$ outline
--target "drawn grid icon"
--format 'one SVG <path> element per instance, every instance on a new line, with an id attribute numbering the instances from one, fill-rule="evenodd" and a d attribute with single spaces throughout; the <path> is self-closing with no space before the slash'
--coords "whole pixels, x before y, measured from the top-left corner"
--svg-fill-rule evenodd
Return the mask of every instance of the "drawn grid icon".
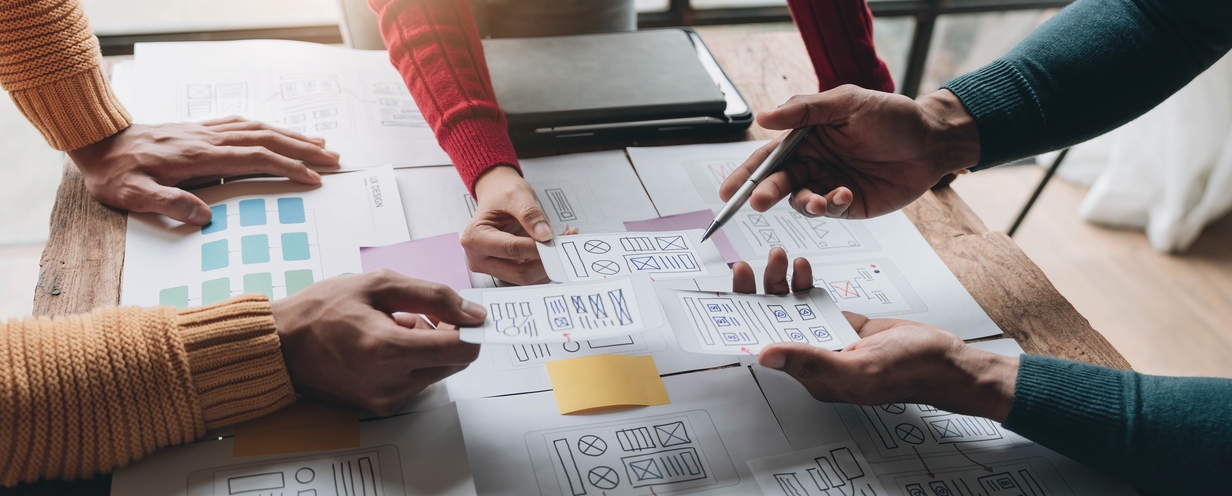
<path id="1" fill-rule="evenodd" d="M 665 447 L 669 447 L 681 444 L 686 444 L 691 442 L 685 427 L 683 421 L 678 421 L 667 424 L 659 425 L 654 426 L 655 432 L 661 446 Z"/>
<path id="2" fill-rule="evenodd" d="M 646 252 L 655 251 L 658 249 L 649 237 L 642 237 L 625 237 L 619 238 L 623 249 L 628 252 Z"/>
<path id="3" fill-rule="evenodd" d="M 645 427 L 636 427 L 636 428 L 616 430 L 616 435 L 622 450 L 626 452 L 633 452 L 651 449 L 657 447 L 649 429 Z"/>

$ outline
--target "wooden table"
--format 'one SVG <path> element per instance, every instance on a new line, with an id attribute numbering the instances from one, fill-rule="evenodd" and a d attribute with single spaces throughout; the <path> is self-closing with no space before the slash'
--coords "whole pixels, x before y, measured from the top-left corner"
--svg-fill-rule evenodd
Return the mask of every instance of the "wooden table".
<path id="1" fill-rule="evenodd" d="M 1048 355 L 1123 369 L 1131 368 L 1126 361 L 1053 286 L 1037 266 L 1003 233 L 990 231 L 949 186 L 934 189 L 904 210 L 938 254 L 1007 337 L 1012 337 L 1029 353 Z M 34 303 L 36 315 L 60 315 L 82 313 L 96 307 L 118 304 L 124 252 L 126 218 L 123 212 L 99 204 L 90 198 L 78 170 L 68 163 L 51 218 L 51 235 L 40 262 L 41 270 Z M 771 109 L 795 94 L 816 92 L 817 82 L 800 37 L 795 31 L 762 27 L 721 27 L 698 29 L 719 62 L 754 110 Z M 82 482 L 53 482 L 18 487 L 0 494 L 108 494 L 110 476 Z M 687 142 L 768 139 L 778 134 L 755 126 L 742 135 L 700 140 L 675 140 L 667 142 L 643 142 L 638 145 L 682 144 Z M 521 151 L 524 156 L 551 155 L 597 149 L 595 147 Z"/>

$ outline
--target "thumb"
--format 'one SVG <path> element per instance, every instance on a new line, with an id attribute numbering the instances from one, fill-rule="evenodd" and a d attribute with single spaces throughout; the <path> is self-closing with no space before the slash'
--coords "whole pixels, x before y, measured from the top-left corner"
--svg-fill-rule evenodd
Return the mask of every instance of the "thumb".
<path id="1" fill-rule="evenodd" d="M 482 305 L 464 299 L 446 285 L 410 278 L 389 270 L 385 269 L 366 273 L 363 275 L 372 279 L 363 285 L 368 291 L 370 301 L 379 308 L 388 312 L 403 312 L 428 315 L 446 322 L 462 325 L 478 325 L 483 323 L 488 314 Z"/>
<path id="2" fill-rule="evenodd" d="M 808 126 L 829 125 L 840 123 L 846 120 L 871 91 L 850 85 L 845 85 L 818 94 L 794 96 L 778 108 L 760 113 L 757 117 L 758 124 L 767 129 L 784 130 Z"/>
<path id="3" fill-rule="evenodd" d="M 534 239 L 539 242 L 546 242 L 553 239 L 553 231 L 546 214 L 534 199 L 533 194 L 522 198 L 522 205 L 514 208 L 510 214 L 515 217 L 526 232 Z"/>
<path id="4" fill-rule="evenodd" d="M 806 384 L 820 379 L 832 373 L 835 368 L 838 353 L 800 343 L 781 343 L 766 347 L 760 352 L 758 360 L 760 365 L 785 372 L 800 382 Z"/>
<path id="5" fill-rule="evenodd" d="M 194 225 L 204 225 L 210 222 L 212 218 L 212 212 L 207 204 L 193 194 L 181 189 L 162 185 L 149 178 L 133 184 L 138 200 L 132 205 L 123 206 L 134 212 L 150 212 L 164 215 L 172 219 Z"/>

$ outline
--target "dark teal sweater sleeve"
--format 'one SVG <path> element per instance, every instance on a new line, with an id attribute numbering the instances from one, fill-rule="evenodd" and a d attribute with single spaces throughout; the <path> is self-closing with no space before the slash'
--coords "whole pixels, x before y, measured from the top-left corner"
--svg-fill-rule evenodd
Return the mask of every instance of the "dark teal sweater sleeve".
<path id="1" fill-rule="evenodd" d="M 981 158 L 977 170 L 1085 141 L 1122 125 L 1153 108 L 1208 68 L 1232 47 L 1232 0 L 1078 0 L 1049 20 L 1005 56 L 976 71 L 953 79 L 942 87 L 954 92 L 975 119 L 981 143 Z"/>
<path id="2" fill-rule="evenodd" d="M 1128 481 L 1144 494 L 1229 494 L 1232 488 L 1228 473 L 1232 463 L 1232 379 L 1153 376 L 1040 356 L 1022 355 L 1011 410 L 1003 426 L 1073 459 Z"/>

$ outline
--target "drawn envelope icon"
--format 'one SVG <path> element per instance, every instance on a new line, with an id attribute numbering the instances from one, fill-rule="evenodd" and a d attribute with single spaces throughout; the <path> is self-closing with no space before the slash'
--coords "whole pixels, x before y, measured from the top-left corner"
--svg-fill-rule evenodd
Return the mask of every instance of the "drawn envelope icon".
<path id="1" fill-rule="evenodd" d="M 630 257 L 629 261 L 634 271 L 657 270 L 662 270 L 654 256 L 647 256 L 645 257 Z"/>
<path id="2" fill-rule="evenodd" d="M 688 250 L 687 245 L 684 240 L 684 236 L 670 236 L 668 237 L 656 237 L 656 240 L 661 250 L 667 251 Z"/>
<path id="3" fill-rule="evenodd" d="M 628 465 L 636 481 L 642 481 L 662 479 L 663 477 L 656 461 L 652 457 L 647 459 L 630 461 Z"/>

